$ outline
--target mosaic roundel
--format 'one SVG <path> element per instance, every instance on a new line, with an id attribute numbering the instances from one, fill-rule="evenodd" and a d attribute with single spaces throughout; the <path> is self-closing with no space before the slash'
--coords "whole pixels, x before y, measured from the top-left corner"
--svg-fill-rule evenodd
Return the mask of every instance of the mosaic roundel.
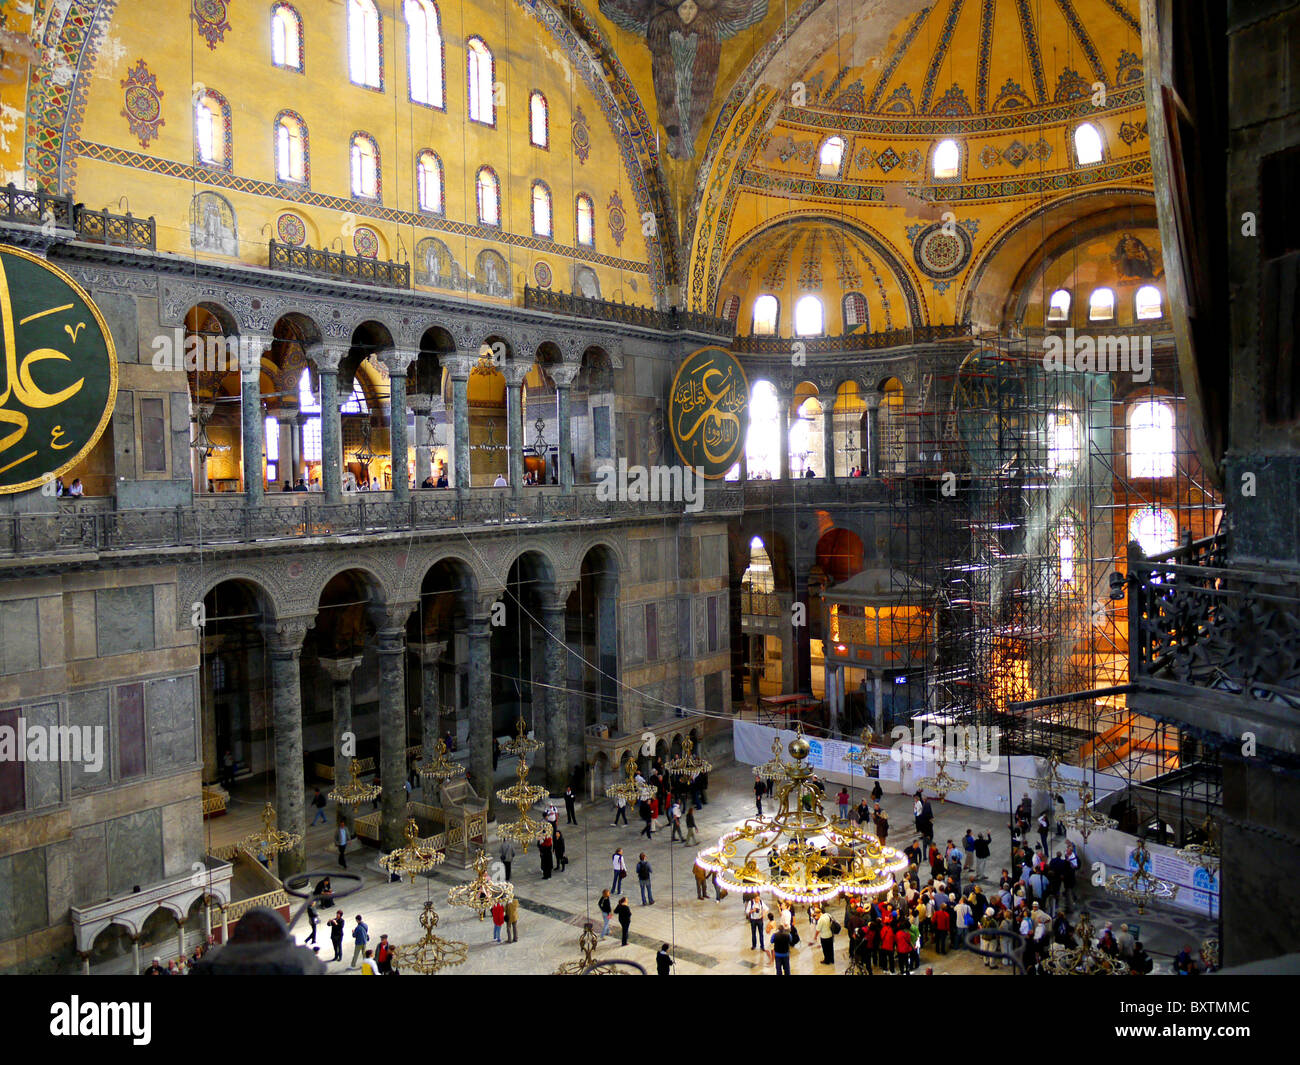
<path id="1" fill-rule="evenodd" d="M 549 289 L 552 282 L 552 273 L 551 268 L 547 262 L 543 261 L 537 261 L 534 266 L 533 272 L 535 281 L 540 288 L 545 289 Z"/>
<path id="2" fill-rule="evenodd" d="M 303 220 L 294 214 L 285 213 L 278 217 L 277 224 L 277 234 L 281 243 L 294 246 L 300 246 L 304 244 L 306 239 L 306 229 Z"/>
<path id="3" fill-rule="evenodd" d="M 962 226 L 945 223 L 934 223 L 918 234 L 913 247 L 915 263 L 931 279 L 944 279 L 953 277 L 966 267 L 970 260 L 973 248 L 970 238 Z"/>
<path id="4" fill-rule="evenodd" d="M 377 234 L 371 229 L 364 227 L 358 227 L 355 231 L 353 239 L 355 252 L 359 256 L 366 258 L 377 258 L 379 248 Z"/>

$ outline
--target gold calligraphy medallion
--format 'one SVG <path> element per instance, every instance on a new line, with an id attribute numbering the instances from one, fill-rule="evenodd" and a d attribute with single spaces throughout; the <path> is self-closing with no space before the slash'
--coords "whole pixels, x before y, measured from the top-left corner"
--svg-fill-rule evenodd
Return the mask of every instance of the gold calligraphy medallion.
<path id="1" fill-rule="evenodd" d="M 0 494 L 33 489 L 78 466 L 98 442 L 112 417 L 118 384 L 117 359 L 113 339 L 102 314 L 84 290 L 66 272 L 23 249 L 0 245 L 0 341 L 3 347 L 0 375 Z"/>
<path id="2" fill-rule="evenodd" d="M 722 478 L 740 458 L 743 451 L 748 425 L 749 388 L 743 369 L 728 350 L 718 347 L 705 347 L 691 354 L 679 367 L 671 388 L 669 402 L 669 430 L 677 454 L 685 465 L 703 470 L 706 479 Z"/>

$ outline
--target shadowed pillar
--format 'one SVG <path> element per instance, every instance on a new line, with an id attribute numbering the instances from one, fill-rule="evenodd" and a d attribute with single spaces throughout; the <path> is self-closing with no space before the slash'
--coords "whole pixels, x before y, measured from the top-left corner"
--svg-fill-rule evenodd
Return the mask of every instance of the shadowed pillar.
<path id="1" fill-rule="evenodd" d="M 312 623 L 313 618 L 295 617 L 281 620 L 265 627 L 268 654 L 270 659 L 275 739 L 275 769 L 277 825 L 280 830 L 305 837 L 305 787 L 303 753 L 301 690 L 299 658 L 306 631 Z M 279 855 L 280 877 L 303 871 L 305 867 L 305 843 L 300 841 L 297 846 Z"/>
<path id="2" fill-rule="evenodd" d="M 473 778 L 473 786 L 491 809 L 495 802 L 494 774 L 492 761 L 493 719 L 490 642 L 491 630 L 489 611 L 491 604 L 481 604 L 486 608 L 481 616 L 468 619 L 467 626 L 469 668 L 467 677 L 469 688 L 469 770 Z"/>
<path id="3" fill-rule="evenodd" d="M 260 359 L 241 359 L 241 436 L 244 488 L 246 503 L 260 504 L 264 496 L 263 470 L 264 426 L 261 410 L 260 378 L 261 372 Z M 241 336 L 241 352 L 259 353 L 270 347 L 270 339 L 265 337 Z"/>
<path id="4" fill-rule="evenodd" d="M 352 726 L 352 676 L 363 660 L 359 657 L 336 659 L 318 658 L 319 665 L 331 682 L 333 718 L 333 758 L 335 787 L 343 785 L 350 781 L 352 758 L 350 752 L 355 750 L 356 739 Z M 354 815 L 353 807 L 340 806 L 337 811 L 342 814 L 351 829 Z"/>
<path id="5" fill-rule="evenodd" d="M 545 631 L 541 636 L 545 686 L 542 701 L 544 723 L 546 783 L 551 795 L 561 794 L 570 781 L 569 735 L 567 682 L 568 652 L 566 641 L 566 603 L 572 587 L 562 587 L 544 597 L 540 618 Z"/>
<path id="6" fill-rule="evenodd" d="M 392 491 L 394 501 L 404 501 L 409 499 L 410 481 L 408 469 L 407 402 L 407 373 L 412 362 L 418 358 L 419 351 L 391 349 L 382 353 L 380 357 L 389 371 L 389 392 L 390 451 L 392 466 Z"/>
<path id="7" fill-rule="evenodd" d="M 386 851 L 403 847 L 407 803 L 405 785 L 407 774 L 406 700 L 405 679 L 406 635 L 404 623 L 412 608 L 407 605 L 390 607 L 377 634 L 377 646 L 379 670 L 380 761 L 381 807 L 381 844 Z"/>
<path id="8" fill-rule="evenodd" d="M 420 646 L 422 670 L 422 752 L 423 764 L 428 765 L 434 760 L 436 743 L 441 734 L 440 674 L 441 662 L 448 646 L 448 640 L 427 642 Z"/>

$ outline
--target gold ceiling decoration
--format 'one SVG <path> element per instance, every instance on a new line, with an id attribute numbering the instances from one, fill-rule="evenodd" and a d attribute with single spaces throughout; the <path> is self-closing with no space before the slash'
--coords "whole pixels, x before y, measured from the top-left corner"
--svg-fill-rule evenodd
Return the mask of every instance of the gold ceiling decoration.
<path id="1" fill-rule="evenodd" d="M 434 745 L 434 758 L 426 764 L 421 764 L 417 769 L 422 778 L 445 782 L 465 773 L 465 766 L 451 760 L 446 742 L 439 738 Z"/>
<path id="2" fill-rule="evenodd" d="M 328 794 L 328 799 L 342 806 L 355 806 L 374 801 L 383 791 L 379 785 L 364 783 L 361 779 L 361 772 L 357 760 L 353 759 L 350 764 L 351 779 L 347 784 L 333 787 Z"/>
<path id="3" fill-rule="evenodd" d="M 394 967 L 399 971 L 409 971 L 427 975 L 435 974 L 442 969 L 462 964 L 467 960 L 467 943 L 445 940 L 433 933 L 440 919 L 431 900 L 427 900 L 418 921 L 425 932 L 416 944 L 398 946 L 394 948 Z"/>
<path id="4" fill-rule="evenodd" d="M 444 854 L 433 847 L 424 846 L 419 838 L 417 822 L 413 819 L 408 819 L 404 831 L 406 845 L 391 852 L 380 858 L 379 863 L 386 871 L 407 876 L 413 883 L 416 875 L 428 871 L 445 860 Z"/>
<path id="5" fill-rule="evenodd" d="M 484 852 L 480 851 L 474 863 L 476 874 L 475 879 L 466 884 L 451 888 L 448 893 L 449 905 L 475 910 L 481 922 L 499 901 L 502 905 L 508 904 L 514 897 L 514 887 L 507 882 L 492 881 L 488 872 L 488 859 Z"/>
<path id="6" fill-rule="evenodd" d="M 823 792 L 807 762 L 811 747 L 801 734 L 788 745 L 793 762 L 787 764 L 784 781 L 778 786 L 778 811 L 770 817 L 753 817 L 723 835 L 717 845 L 700 852 L 695 864 L 718 877 L 717 883 L 728 891 L 765 893 L 799 904 L 824 903 L 841 896 L 867 896 L 886 893 L 894 884 L 894 874 L 906 868 L 906 858 L 854 823 L 833 820 L 823 813 Z"/>
<path id="7" fill-rule="evenodd" d="M 242 839 L 238 847 L 255 858 L 266 858 L 292 849 L 302 842 L 301 834 L 279 831 L 276 826 L 277 816 L 274 807 L 268 801 L 261 816 L 264 827 L 262 832 L 252 834 Z"/>
<path id="8" fill-rule="evenodd" d="M 528 784 L 529 765 L 524 754 L 519 754 L 515 784 L 497 791 L 497 797 L 504 803 L 515 806 L 519 813 L 519 819 L 511 823 L 499 823 L 497 830 L 500 837 L 507 838 L 521 845 L 523 852 L 527 853 L 529 842 L 535 840 L 550 828 L 549 824 L 542 824 L 529 816 L 527 810 L 550 793 L 543 787 Z"/>
<path id="9" fill-rule="evenodd" d="M 693 741 L 687 738 L 682 740 L 682 752 L 678 757 L 667 761 L 664 766 L 672 775 L 686 778 L 692 781 L 702 774 L 710 772 L 713 768 L 712 763 L 701 757 L 693 754 Z"/>

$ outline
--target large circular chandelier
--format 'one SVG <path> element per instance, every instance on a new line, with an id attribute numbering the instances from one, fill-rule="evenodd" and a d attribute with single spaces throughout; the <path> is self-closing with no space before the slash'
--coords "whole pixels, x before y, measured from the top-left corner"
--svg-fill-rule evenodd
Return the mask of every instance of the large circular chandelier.
<path id="1" fill-rule="evenodd" d="M 878 754 L 871 746 L 872 731 L 868 728 L 864 728 L 859 737 L 861 746 L 852 750 L 845 756 L 845 760 L 862 769 L 864 774 L 888 759 L 888 755 Z"/>
<path id="2" fill-rule="evenodd" d="M 239 842 L 238 847 L 255 858 L 266 858 L 295 848 L 303 840 L 300 834 L 281 831 L 276 828 L 277 817 L 276 812 L 271 803 L 267 802 L 261 816 L 264 826 L 262 832 L 249 835 Z"/>
<path id="3" fill-rule="evenodd" d="M 764 780 L 780 780 L 785 778 L 788 763 L 782 759 L 782 742 L 779 736 L 773 739 L 771 747 L 773 757 L 768 761 L 755 767 L 755 772 L 758 777 Z"/>
<path id="4" fill-rule="evenodd" d="M 1138 914 L 1143 914 L 1148 903 L 1174 900 L 1178 891 L 1178 885 L 1155 876 L 1151 871 L 1151 855 L 1142 841 L 1130 853 L 1130 859 L 1134 865 L 1133 872 L 1110 875 L 1104 888 L 1110 893 L 1116 894 L 1137 905 Z"/>
<path id="5" fill-rule="evenodd" d="M 713 768 L 712 763 L 705 759 L 693 753 L 694 744 L 691 739 L 687 738 L 682 740 L 682 753 L 677 757 L 669 760 L 665 763 L 665 767 L 673 776 L 684 777 L 689 781 L 695 780 L 699 775 L 710 772 Z"/>
<path id="6" fill-rule="evenodd" d="M 1128 964 L 1097 949 L 1093 939 L 1094 930 L 1089 912 L 1085 909 L 1080 916 L 1075 930 L 1080 944 L 1076 947 L 1052 951 L 1042 962 L 1049 975 L 1127 975 L 1129 971 Z"/>
<path id="7" fill-rule="evenodd" d="M 542 742 L 527 735 L 526 723 L 521 713 L 518 719 L 515 737 L 502 743 L 501 748 L 503 753 L 522 757 L 535 752 L 543 746 Z"/>
<path id="8" fill-rule="evenodd" d="M 1077 831 L 1085 843 L 1093 831 L 1112 829 L 1118 827 L 1118 822 L 1092 807 L 1092 791 L 1081 785 L 1076 789 L 1081 801 L 1078 809 L 1070 811 L 1058 818 L 1058 822 L 1068 830 Z"/>
<path id="9" fill-rule="evenodd" d="M 1189 864 L 1201 866 L 1212 876 L 1216 876 L 1221 863 L 1217 834 L 1212 820 L 1207 818 L 1202 827 L 1205 838 L 1204 842 L 1186 844 L 1176 852 L 1178 857 Z"/>
<path id="10" fill-rule="evenodd" d="M 445 860 L 444 854 L 435 848 L 423 845 L 419 837 L 417 822 L 413 819 L 408 819 L 404 831 L 406 845 L 393 851 L 379 859 L 380 866 L 389 872 L 407 876 L 413 882 L 416 875 L 428 871 Z"/>
<path id="11" fill-rule="evenodd" d="M 365 783 L 361 779 L 361 772 L 357 760 L 353 759 L 350 764 L 351 779 L 347 784 L 337 785 L 328 792 L 328 799 L 341 806 L 356 806 L 376 800 L 383 791 L 379 785 Z"/>
<path id="12" fill-rule="evenodd" d="M 1048 769 L 1045 774 L 1028 779 L 1027 783 L 1037 790 L 1045 791 L 1054 796 L 1070 790 L 1077 790 L 1078 785 L 1073 785 L 1060 776 L 1059 772 L 1060 760 L 1052 756 L 1048 760 Z"/>
<path id="13" fill-rule="evenodd" d="M 635 760 L 629 756 L 624 763 L 625 781 L 608 786 L 605 793 L 607 797 L 614 799 L 623 798 L 629 806 L 641 800 L 649 799 L 654 793 L 654 789 L 642 781 L 637 780 L 637 768 Z"/>
<path id="14" fill-rule="evenodd" d="M 920 778 L 915 782 L 918 789 L 924 792 L 933 792 L 943 803 L 949 794 L 963 792 L 968 786 L 968 781 L 952 777 L 946 771 L 946 760 L 940 759 L 936 761 L 937 772 L 933 775 Z"/>
<path id="15" fill-rule="evenodd" d="M 510 883 L 493 881 L 488 874 L 488 859 L 484 852 L 480 851 L 474 863 L 476 877 L 468 883 L 451 888 L 448 893 L 449 905 L 475 910 L 481 922 L 498 902 L 504 905 L 510 902 L 514 897 L 514 888 Z"/>
<path id="16" fill-rule="evenodd" d="M 886 893 L 894 884 L 894 874 L 906 868 L 906 857 L 854 824 L 831 819 L 823 814 L 821 788 L 812 782 L 808 743 L 800 734 L 788 745 L 793 762 L 788 764 L 778 791 L 779 810 L 770 817 L 753 817 L 723 835 L 717 845 L 700 852 L 695 864 L 716 876 L 718 885 L 729 891 L 762 893 L 800 904 L 824 903 L 840 896 L 867 896 Z"/>
<path id="17" fill-rule="evenodd" d="M 516 806 L 519 812 L 519 819 L 513 823 L 498 824 L 498 835 L 521 845 L 523 852 L 527 853 L 528 844 L 539 837 L 548 827 L 528 816 L 528 809 L 550 793 L 543 787 L 527 784 L 529 768 L 525 754 L 519 754 L 515 784 L 496 792 L 498 799 L 504 803 Z"/>
<path id="18" fill-rule="evenodd" d="M 443 739 L 438 739 L 435 744 L 433 757 L 429 762 L 420 764 L 418 768 L 418 772 L 422 778 L 435 780 L 443 784 L 459 775 L 466 773 L 465 766 L 450 759 L 447 744 Z"/>
<path id="19" fill-rule="evenodd" d="M 464 963 L 467 959 L 467 943 L 445 940 L 434 934 L 433 930 L 438 924 L 439 918 L 432 900 L 427 900 L 418 921 L 425 931 L 419 941 L 414 944 L 394 947 L 395 968 L 400 971 L 407 970 L 427 975 L 434 974 L 442 969 Z"/>

